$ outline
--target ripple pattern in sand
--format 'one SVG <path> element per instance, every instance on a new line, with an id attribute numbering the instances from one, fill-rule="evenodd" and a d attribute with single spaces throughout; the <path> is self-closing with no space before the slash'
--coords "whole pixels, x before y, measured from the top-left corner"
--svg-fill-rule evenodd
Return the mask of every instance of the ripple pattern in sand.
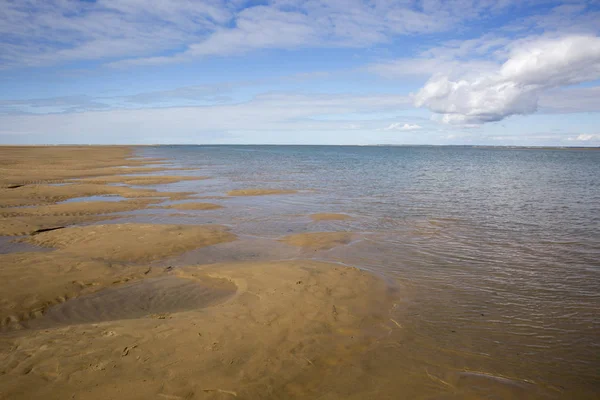
<path id="1" fill-rule="evenodd" d="M 29 326 L 33 328 L 44 328 L 56 326 L 98 322 L 154 316 L 158 318 L 165 318 L 165 314 L 203 308 L 223 302 L 234 295 L 236 291 L 236 285 L 226 281 L 207 278 L 203 283 L 173 276 L 149 279 L 103 290 L 87 295 L 69 300 L 51 308 L 41 318 L 30 321 Z"/>

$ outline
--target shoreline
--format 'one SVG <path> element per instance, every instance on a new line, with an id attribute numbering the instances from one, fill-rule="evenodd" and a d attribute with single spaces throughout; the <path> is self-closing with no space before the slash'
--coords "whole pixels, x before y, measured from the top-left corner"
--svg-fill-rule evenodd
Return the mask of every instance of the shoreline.
<path id="1" fill-rule="evenodd" d="M 151 166 L 165 160 L 134 158 L 134 149 L 127 146 L 0 147 L 3 176 L 0 180 L 0 235 L 23 236 L 17 241 L 50 249 L 42 252 L 12 252 L 0 255 L 0 393 L 8 398 L 167 398 L 280 397 L 311 398 L 325 390 L 336 393 L 349 384 L 345 371 L 391 329 L 390 312 L 397 294 L 386 282 L 372 274 L 353 267 L 310 260 L 250 262 L 246 261 L 178 267 L 162 266 L 160 261 L 204 246 L 237 241 L 227 228 L 216 225 L 176 225 L 119 223 L 120 215 L 111 214 L 160 207 L 163 200 L 192 200 L 197 193 L 169 192 L 110 185 L 114 182 L 128 184 L 126 175 L 135 172 L 137 181 L 160 182 L 161 175 L 150 174 L 174 169 Z M 68 199 L 117 195 L 125 200 L 58 203 Z M 195 178 L 170 176 L 166 184 Z M 197 202 L 191 209 L 213 208 Z M 132 305 L 124 310 L 113 301 Z"/>
<path id="2" fill-rule="evenodd" d="M 529 355 L 529 349 L 545 341 L 499 329 L 499 320 L 513 327 L 499 297 L 521 291 L 492 285 L 498 292 L 481 296 L 445 278 L 458 276 L 468 284 L 487 276 L 474 268 L 477 261 L 455 264 L 449 274 L 436 272 L 442 265 L 426 253 L 461 236 L 463 226 L 451 214 L 400 223 L 387 217 L 374 230 L 373 219 L 399 207 L 383 208 L 369 217 L 369 209 L 344 206 L 344 193 L 315 174 L 305 184 L 316 189 L 309 193 L 277 166 L 261 180 L 239 170 L 246 165 L 231 164 L 224 170 L 210 167 L 222 159 L 207 149 L 178 158 L 180 153 L 119 146 L 97 147 L 43 147 L 0 150 L 0 295 L 0 398 L 136 398 L 247 399 L 284 398 L 416 398 L 476 399 L 482 397 L 542 399 L 551 398 L 596 398 L 597 381 L 591 354 L 575 344 L 563 354 L 562 346 Z M 591 328 L 580 335 L 562 335 L 564 339 L 593 337 Z M 554 363 L 558 358 L 572 361 L 568 370 Z M 536 334 L 550 330 L 537 327 L 521 330 Z M 231 170 L 238 171 L 238 179 L 227 179 Z M 324 158 L 318 163 L 325 170 L 331 167 Z M 232 189 L 249 197 L 226 195 Z M 402 200 L 402 194 L 389 193 L 391 199 Z M 582 302 L 582 312 L 594 302 Z M 409 231 L 394 232 L 396 226 Z"/>

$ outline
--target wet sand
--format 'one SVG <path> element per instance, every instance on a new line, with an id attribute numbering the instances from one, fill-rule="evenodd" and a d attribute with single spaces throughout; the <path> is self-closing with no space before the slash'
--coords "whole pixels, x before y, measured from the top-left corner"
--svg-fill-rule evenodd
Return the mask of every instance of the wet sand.
<path id="1" fill-rule="evenodd" d="M 205 177 L 127 176 L 123 173 L 152 173 L 168 169 L 146 165 L 162 161 L 133 159 L 131 148 L 116 147 L 0 147 L 0 235 L 15 235 L 14 253 L 0 254 L 0 399 L 124 398 L 209 399 L 242 398 L 314 398 L 325 393 L 331 398 L 346 398 L 356 394 L 356 387 L 372 388 L 368 381 L 358 382 L 357 377 L 368 377 L 367 365 L 361 364 L 369 349 L 394 330 L 389 314 L 398 296 L 389 283 L 360 269 L 340 264 L 298 259 L 180 266 L 172 267 L 167 260 L 191 250 L 235 242 L 237 238 L 225 226 L 118 223 L 129 212 L 162 206 L 161 201 L 189 199 L 191 194 L 108 185 L 115 183 L 131 185 L 169 183 Z M 301 248 L 323 250 L 349 243 L 353 235 L 344 231 L 291 235 L 281 241 Z M 180 210 L 208 210 L 222 207 L 211 203 L 180 203 L 165 207 Z M 294 191 L 254 189 L 229 192 L 229 196 L 290 194 Z M 85 197 L 113 195 L 126 198 L 120 201 L 85 201 Z M 84 201 L 57 203 L 82 197 Z"/>
<path id="2" fill-rule="evenodd" d="M 58 328 L 2 336 L 0 344 L 3 359 L 0 383 L 4 393 L 11 398 L 36 398 L 61 399 L 70 397 L 92 399 L 121 398 L 203 398 L 209 399 L 242 398 L 313 398 L 321 393 L 353 386 L 353 376 L 339 373 L 378 339 L 388 334 L 383 325 L 389 305 L 386 287 L 381 281 L 362 271 L 332 264 L 297 261 L 293 262 L 248 263 L 185 267 L 172 272 L 178 277 L 209 286 L 212 279 L 225 279 L 235 285 L 237 292 L 231 297 L 211 306 L 185 311 L 163 309 L 163 313 L 108 322 L 62 326 L 66 318 L 58 318 Z M 94 307 L 76 303 L 74 314 L 93 313 Z"/>
<path id="3" fill-rule="evenodd" d="M 315 251 L 320 250 L 328 250 L 341 245 L 345 245 L 351 242 L 353 235 L 351 232 L 315 232 L 311 233 L 304 233 L 289 235 L 281 239 L 282 242 L 292 245 Z"/>
<path id="4" fill-rule="evenodd" d="M 77 255 L 116 262 L 148 262 L 201 247 L 228 241 L 234 240 L 235 236 L 219 225 L 209 225 L 197 226 L 193 225 L 111 224 L 109 225 L 94 225 L 78 227 L 68 227 L 63 229 L 44 232 L 28 237 L 25 241 L 39 246 L 56 248 L 55 253 Z"/>
<path id="5" fill-rule="evenodd" d="M 316 222 L 321 221 L 337 221 L 350 220 L 351 218 L 350 216 L 346 214 L 332 213 L 318 213 L 310 215 L 311 219 Z"/>

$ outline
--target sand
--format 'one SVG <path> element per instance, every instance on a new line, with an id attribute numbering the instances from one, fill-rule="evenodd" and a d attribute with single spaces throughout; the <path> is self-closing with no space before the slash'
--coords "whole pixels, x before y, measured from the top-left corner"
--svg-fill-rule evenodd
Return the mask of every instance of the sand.
<path id="1" fill-rule="evenodd" d="M 133 224 L 112 224 L 108 225 L 94 225 L 78 227 L 72 227 L 40 233 L 22 240 L 39 246 L 57 248 L 61 253 L 65 253 L 116 262 L 148 262 L 184 252 L 193 249 L 214 244 L 235 240 L 235 235 L 228 232 L 226 228 L 216 225 L 203 226 L 191 225 Z"/>
<path id="2" fill-rule="evenodd" d="M 28 243 L 57 249 L 48 253 L 23 253 L 0 255 L 0 280 L 3 284 L 0 288 L 0 320 L 5 325 L 11 322 L 21 322 L 44 311 L 48 306 L 80 294 L 80 292 L 89 287 L 95 290 L 114 284 L 149 276 L 147 264 L 135 265 L 182 253 L 188 250 L 223 242 L 234 240 L 235 236 L 218 226 L 189 226 L 133 224 L 116 224 L 112 225 L 96 225 L 81 227 L 71 227 L 44 232 L 22 239 Z"/>
<path id="3" fill-rule="evenodd" d="M 39 185 L 28 185 L 10 189 L 0 189 L 0 208 L 20 206 L 46 205 L 74 198 L 83 198 L 91 196 L 116 195 L 127 198 L 166 198 L 172 200 L 179 200 L 188 198 L 192 193 L 180 192 L 162 192 L 150 189 L 140 189 L 117 186 L 86 184 L 70 184 L 63 186 Z"/>
<path id="4" fill-rule="evenodd" d="M 118 218 L 130 211 L 159 207 L 185 211 L 219 209 L 218 204 L 194 202 L 160 206 L 159 201 L 195 199 L 192 193 L 170 192 L 110 185 L 115 183 L 134 185 L 171 183 L 204 178 L 157 175 L 126 176 L 130 173 L 164 172 L 167 168 L 147 165 L 165 161 L 133 159 L 130 147 L 0 147 L 0 235 L 21 235 L 19 252 L 0 255 L 0 399 L 213 399 L 348 398 L 356 394 L 355 386 L 369 387 L 371 366 L 367 363 L 371 349 L 395 329 L 389 315 L 397 296 L 387 283 L 368 273 L 352 267 L 308 260 L 239 262 L 172 267 L 169 262 L 204 247 L 212 252 L 235 250 L 236 236 L 223 226 L 119 223 Z M 280 240 L 308 251 L 330 249 L 351 242 L 352 232 L 321 232 L 286 236 Z M 292 190 L 248 189 L 229 192 L 229 197 L 296 193 Z M 115 194 L 127 199 L 120 201 L 81 201 L 57 204 L 63 200 Z"/>
<path id="5" fill-rule="evenodd" d="M 112 220 L 120 218 L 119 216 L 108 216 L 104 215 L 100 216 L 90 215 L 71 215 L 67 216 L 59 215 L 46 215 L 42 216 L 34 215 L 22 216 L 0 217 L 0 236 L 20 236 L 34 234 L 41 230 L 45 230 L 57 228 L 61 228 L 66 226 L 84 223 L 91 223 Z"/>
<path id="6" fill-rule="evenodd" d="M 36 233 L 40 230 L 56 228 L 85 222 L 89 223 L 117 218 L 116 216 L 98 215 L 103 214 L 129 211 L 146 208 L 150 204 L 157 202 L 159 200 L 145 199 L 114 202 L 105 201 L 79 202 L 31 207 L 0 208 L 0 234 L 5 236 L 26 235 Z"/>
<path id="7" fill-rule="evenodd" d="M 328 250 L 341 245 L 345 245 L 351 242 L 354 234 L 350 232 L 312 232 L 310 233 L 304 233 L 289 235 L 284 237 L 280 240 L 285 243 L 295 246 L 301 247 L 305 249 L 318 251 L 319 250 Z"/>
<path id="8" fill-rule="evenodd" d="M 313 221 L 340 221 L 352 219 L 349 215 L 345 214 L 331 213 L 317 213 L 315 214 L 311 214 L 310 216 Z"/>
<path id="9" fill-rule="evenodd" d="M 229 280 L 206 277 L 202 282 L 165 274 L 163 276 L 151 277 L 117 285 L 92 293 L 81 295 L 51 308 L 39 318 L 28 320 L 27 325 L 32 329 L 47 329 L 53 327 L 148 317 L 162 317 L 166 314 L 190 310 L 197 310 L 222 303 L 233 297 L 236 293 L 237 287 Z"/>
<path id="10" fill-rule="evenodd" d="M 201 176 L 189 176 L 181 177 L 158 175 L 123 176 L 123 174 L 161 172 L 170 168 L 146 166 L 163 162 L 157 159 L 131 159 L 133 149 L 119 146 L 91 147 L 23 147 L 0 147 L 0 235 L 15 236 L 32 234 L 39 230 L 116 219 L 111 213 L 139 210 L 163 200 L 184 200 L 196 193 L 171 192 L 107 185 L 106 183 L 154 184 L 206 178 Z M 65 200 L 109 195 L 116 195 L 132 200 L 119 202 L 87 201 L 62 204 L 57 203 Z M 85 183 L 86 178 L 92 181 Z"/>
<path id="11" fill-rule="evenodd" d="M 130 211 L 144 208 L 148 205 L 158 202 L 160 200 L 150 200 L 136 200 L 120 201 L 116 202 L 112 201 L 87 201 L 67 203 L 33 207 L 28 207 L 6 208 L 0 209 L 0 217 L 33 216 L 76 216 L 111 213 L 118 212 Z"/>
<path id="12" fill-rule="evenodd" d="M 237 190 L 232 190 L 226 193 L 230 196 L 259 196 L 268 195 L 289 194 L 293 194 L 298 192 L 294 190 L 265 189 L 239 189 Z"/>
<path id="13" fill-rule="evenodd" d="M 109 286 L 144 277 L 148 267 L 121 265 L 117 268 L 108 261 L 104 260 L 96 260 L 85 257 L 78 257 L 72 254 L 51 252 L 49 253 L 19 253 L 0 255 L 0 322 L 0 326 L 4 329 L 12 330 L 21 328 L 23 323 L 33 318 L 39 318 L 51 306 L 65 301 L 71 298 Z"/>
<path id="14" fill-rule="evenodd" d="M 189 311 L 149 315 L 145 317 L 71 326 L 4 336 L 0 339 L 0 386 L 7 398 L 84 399 L 120 398 L 125 399 L 211 399 L 314 398 L 327 394 L 332 398 L 343 398 L 343 388 L 351 386 L 355 377 L 340 372 L 367 351 L 371 345 L 389 332 L 387 312 L 391 296 L 385 285 L 374 277 L 357 269 L 309 261 L 227 264 L 185 267 L 172 272 L 177 277 L 206 284 L 215 278 L 226 279 L 237 287 L 235 295 L 220 304 Z"/>
<path id="15" fill-rule="evenodd" d="M 25 146 L 0 147 L 0 187 L 9 187 L 17 185 L 44 183 L 59 183 L 64 182 L 68 179 L 129 173 L 164 171 L 165 168 L 146 167 L 146 165 L 159 163 L 163 160 L 154 159 L 136 160 L 128 159 L 132 154 L 131 148 L 120 146 L 106 146 L 102 147 L 80 146 L 59 146 L 47 147 Z M 129 167 L 125 171 L 124 167 Z"/>

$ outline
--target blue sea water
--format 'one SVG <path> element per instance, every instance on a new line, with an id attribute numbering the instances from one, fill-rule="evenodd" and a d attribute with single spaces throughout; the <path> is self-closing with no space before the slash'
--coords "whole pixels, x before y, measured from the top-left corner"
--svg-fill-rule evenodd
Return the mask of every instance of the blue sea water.
<path id="1" fill-rule="evenodd" d="M 397 356 L 412 361 L 413 367 L 404 366 L 406 374 L 436 374 L 430 371 L 486 371 L 481 376 L 503 377 L 544 388 L 541 397 L 588 398 L 600 388 L 600 150 L 569 149 L 524 149 L 457 147 L 331 146 L 161 146 L 137 148 L 138 156 L 166 158 L 171 165 L 193 169 L 179 174 L 207 176 L 211 179 L 158 186 L 161 190 L 191 191 L 222 205 L 224 209 L 176 215 L 160 213 L 131 218 L 161 222 L 225 224 L 241 237 L 237 244 L 198 251 L 185 257 L 181 262 L 202 262 L 309 257 L 352 265 L 369 270 L 399 285 L 407 296 L 397 311 L 407 338 L 412 338 L 410 349 L 397 348 Z M 356 239 L 347 246 L 309 254 L 285 247 L 276 240 L 287 234 L 314 231 L 355 231 Z M 292 189 L 299 193 L 282 195 L 243 197 L 227 197 L 228 190 L 249 188 Z M 312 221 L 308 215 L 322 212 L 343 213 L 353 217 L 346 221 Z"/>

